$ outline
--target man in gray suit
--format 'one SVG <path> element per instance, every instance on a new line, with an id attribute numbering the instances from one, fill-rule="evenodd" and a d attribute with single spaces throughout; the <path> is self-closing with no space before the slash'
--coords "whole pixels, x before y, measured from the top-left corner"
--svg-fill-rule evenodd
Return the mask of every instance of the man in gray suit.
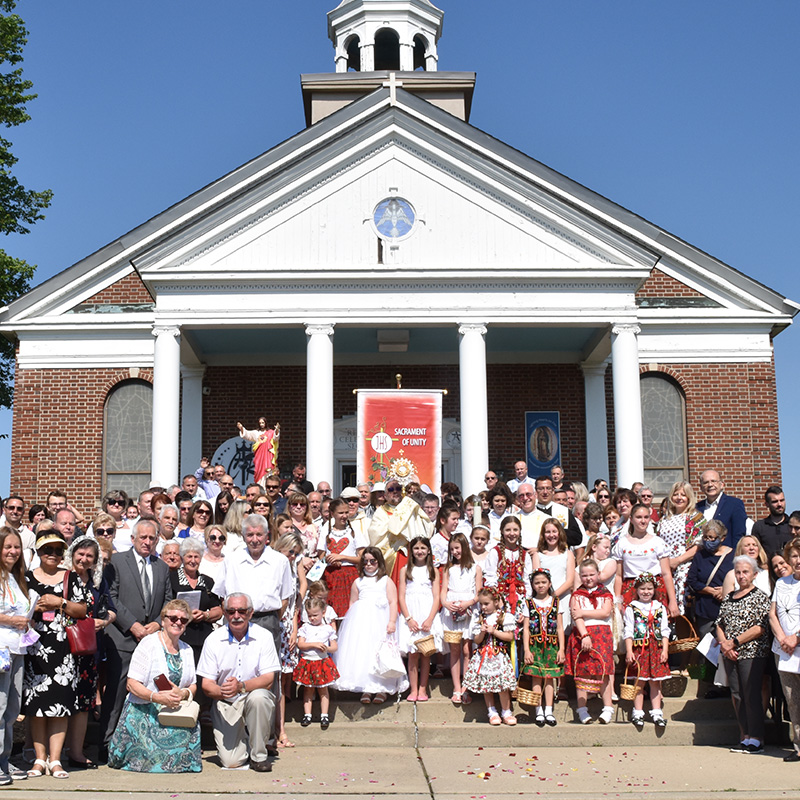
<path id="1" fill-rule="evenodd" d="M 110 593 L 116 608 L 117 616 L 114 624 L 107 629 L 106 649 L 107 659 L 107 686 L 103 701 L 100 727 L 104 734 L 99 754 L 101 763 L 107 763 L 108 744 L 117 725 L 127 693 L 125 686 L 132 654 L 139 642 L 146 636 L 160 630 L 160 614 L 165 603 L 173 598 L 167 565 L 154 554 L 159 536 L 156 521 L 151 519 L 141 519 L 134 525 L 131 550 L 113 555 L 111 562 L 111 584 Z"/>

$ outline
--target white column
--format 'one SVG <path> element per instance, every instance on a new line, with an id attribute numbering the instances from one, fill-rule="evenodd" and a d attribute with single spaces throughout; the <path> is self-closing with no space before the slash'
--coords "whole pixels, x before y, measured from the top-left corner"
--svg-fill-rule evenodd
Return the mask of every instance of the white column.
<path id="1" fill-rule="evenodd" d="M 585 400 L 587 485 L 591 487 L 594 480 L 598 478 L 609 479 L 608 438 L 607 411 L 605 385 L 605 377 L 607 366 L 605 362 L 601 364 L 581 364 L 584 377 Z"/>
<path id="2" fill-rule="evenodd" d="M 182 476 L 197 471 L 202 454 L 202 419 L 203 405 L 202 382 L 205 371 L 205 366 L 180 366 L 180 372 L 182 380 L 181 409 L 180 466 Z M 208 457 L 212 457 L 214 453 L 207 453 Z"/>
<path id="3" fill-rule="evenodd" d="M 322 480 L 335 484 L 334 467 L 333 380 L 333 324 L 306 324 L 307 342 L 307 385 L 306 462 L 308 479 L 316 485 Z"/>
<path id="4" fill-rule="evenodd" d="M 368 72 L 375 71 L 374 48 L 374 43 L 361 43 L 361 72 Z"/>
<path id="5" fill-rule="evenodd" d="M 468 323 L 459 325 L 460 415 L 462 444 L 461 459 L 462 468 L 461 475 L 463 497 L 483 489 L 483 478 L 488 467 L 488 412 L 486 351 L 485 336 L 487 329 L 483 323 Z"/>
<path id="6" fill-rule="evenodd" d="M 615 438 L 616 448 L 617 486 L 630 488 L 634 482 L 644 480 L 642 423 L 638 347 L 639 326 L 635 324 L 617 324 L 612 329 L 612 345 L 611 350 L 613 382 Z"/>
<path id="7" fill-rule="evenodd" d="M 156 484 L 166 487 L 178 481 L 178 473 L 180 373 L 180 328 L 171 326 L 155 326 L 152 333 L 156 338 L 154 352 L 153 392 L 152 459 L 151 480 Z"/>
<path id="8" fill-rule="evenodd" d="M 400 42 L 400 71 L 405 71 L 414 72 L 414 46 L 411 44 Z"/>

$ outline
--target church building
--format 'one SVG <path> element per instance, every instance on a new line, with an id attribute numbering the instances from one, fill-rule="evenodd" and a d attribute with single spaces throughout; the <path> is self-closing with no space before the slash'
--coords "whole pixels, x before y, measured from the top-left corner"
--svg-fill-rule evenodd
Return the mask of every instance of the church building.
<path id="1" fill-rule="evenodd" d="M 427 0 L 343 0 L 327 17 L 336 71 L 301 76 L 307 127 L 31 290 L 0 312 L 0 332 L 17 345 L 10 488 L 37 502 L 52 488 L 65 488 L 75 506 L 90 512 L 109 488 L 123 488 L 133 495 L 153 482 L 168 487 L 237 437 L 237 421 L 255 429 L 259 415 L 281 424 L 280 468 L 305 460 L 310 481 L 328 480 L 337 492 L 350 480 L 356 460 L 356 389 L 404 388 L 443 390 L 443 479 L 457 482 L 466 494 L 482 489 L 487 467 L 513 478 L 513 463 L 526 455 L 526 412 L 558 414 L 560 462 L 568 478 L 590 483 L 601 476 L 622 487 L 642 479 L 662 495 L 676 479 L 696 480 L 705 467 L 721 468 L 729 492 L 742 498 L 754 516 L 765 485 L 781 481 L 773 337 L 791 324 L 800 305 L 470 124 L 475 73 L 445 71 L 439 48 L 444 13 Z"/>

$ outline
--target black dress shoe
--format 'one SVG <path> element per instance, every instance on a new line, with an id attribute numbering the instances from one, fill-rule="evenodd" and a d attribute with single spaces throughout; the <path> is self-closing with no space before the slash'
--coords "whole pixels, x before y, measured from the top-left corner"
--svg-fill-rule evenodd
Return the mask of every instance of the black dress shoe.
<path id="1" fill-rule="evenodd" d="M 251 770 L 262 773 L 271 772 L 272 770 L 272 765 L 269 760 L 261 761 L 257 762 L 257 761 L 250 760 L 249 765 Z"/>
<path id="2" fill-rule="evenodd" d="M 327 716 L 323 716 L 320 721 L 320 726 L 322 730 L 327 730 L 330 724 L 330 720 Z"/>
<path id="3" fill-rule="evenodd" d="M 783 761 L 788 763 L 799 762 L 800 760 L 800 753 L 794 751 L 789 755 L 783 758 Z"/>
<path id="4" fill-rule="evenodd" d="M 84 761 L 80 761 L 69 757 L 68 759 L 68 763 L 71 768 L 77 770 L 93 770 L 98 768 L 98 764 L 88 760 Z"/>

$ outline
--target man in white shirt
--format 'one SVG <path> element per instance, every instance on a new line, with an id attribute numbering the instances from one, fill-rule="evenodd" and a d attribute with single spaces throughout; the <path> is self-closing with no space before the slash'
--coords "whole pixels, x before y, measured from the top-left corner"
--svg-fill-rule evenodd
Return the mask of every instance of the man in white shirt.
<path id="1" fill-rule="evenodd" d="M 286 556 L 277 552 L 267 545 L 269 528 L 266 518 L 259 514 L 250 514 L 243 520 L 242 533 L 246 546 L 226 556 L 214 587 L 215 595 L 224 596 L 235 592 L 247 594 L 252 600 L 252 613 L 251 620 L 254 624 L 266 629 L 272 634 L 276 652 L 280 647 L 280 619 L 292 595 L 296 590 L 289 562 Z"/>
<path id="2" fill-rule="evenodd" d="M 17 532 L 20 537 L 24 554 L 26 566 L 30 566 L 35 548 L 35 536 L 32 530 L 21 522 L 25 506 L 23 499 L 17 493 L 8 496 L 3 504 L 3 514 L 0 518 L 0 527 L 7 526 Z"/>
<path id="3" fill-rule="evenodd" d="M 253 613 L 253 602 L 246 593 L 234 592 L 226 596 L 223 606 L 226 625 L 213 631 L 205 641 L 196 671 L 202 682 L 203 691 L 212 701 L 212 719 L 215 742 L 221 764 L 225 769 L 238 769 L 247 765 L 256 772 L 268 772 L 272 770 L 267 743 L 272 733 L 275 715 L 276 700 L 272 690 L 276 676 L 281 670 L 280 660 L 269 632 L 258 626 L 250 624 Z"/>
<path id="4" fill-rule="evenodd" d="M 534 481 L 528 476 L 528 469 L 526 461 L 519 461 L 514 464 L 514 467 L 516 478 L 509 480 L 507 485 L 512 492 L 516 493 L 519 487 L 524 483 L 533 485 Z"/>
<path id="5" fill-rule="evenodd" d="M 522 549 L 531 550 L 537 547 L 540 535 L 541 528 L 544 522 L 550 516 L 536 509 L 536 495 L 533 486 L 526 484 L 522 484 L 516 494 L 516 503 L 519 509 L 518 516 L 522 530 L 520 542 Z"/>

